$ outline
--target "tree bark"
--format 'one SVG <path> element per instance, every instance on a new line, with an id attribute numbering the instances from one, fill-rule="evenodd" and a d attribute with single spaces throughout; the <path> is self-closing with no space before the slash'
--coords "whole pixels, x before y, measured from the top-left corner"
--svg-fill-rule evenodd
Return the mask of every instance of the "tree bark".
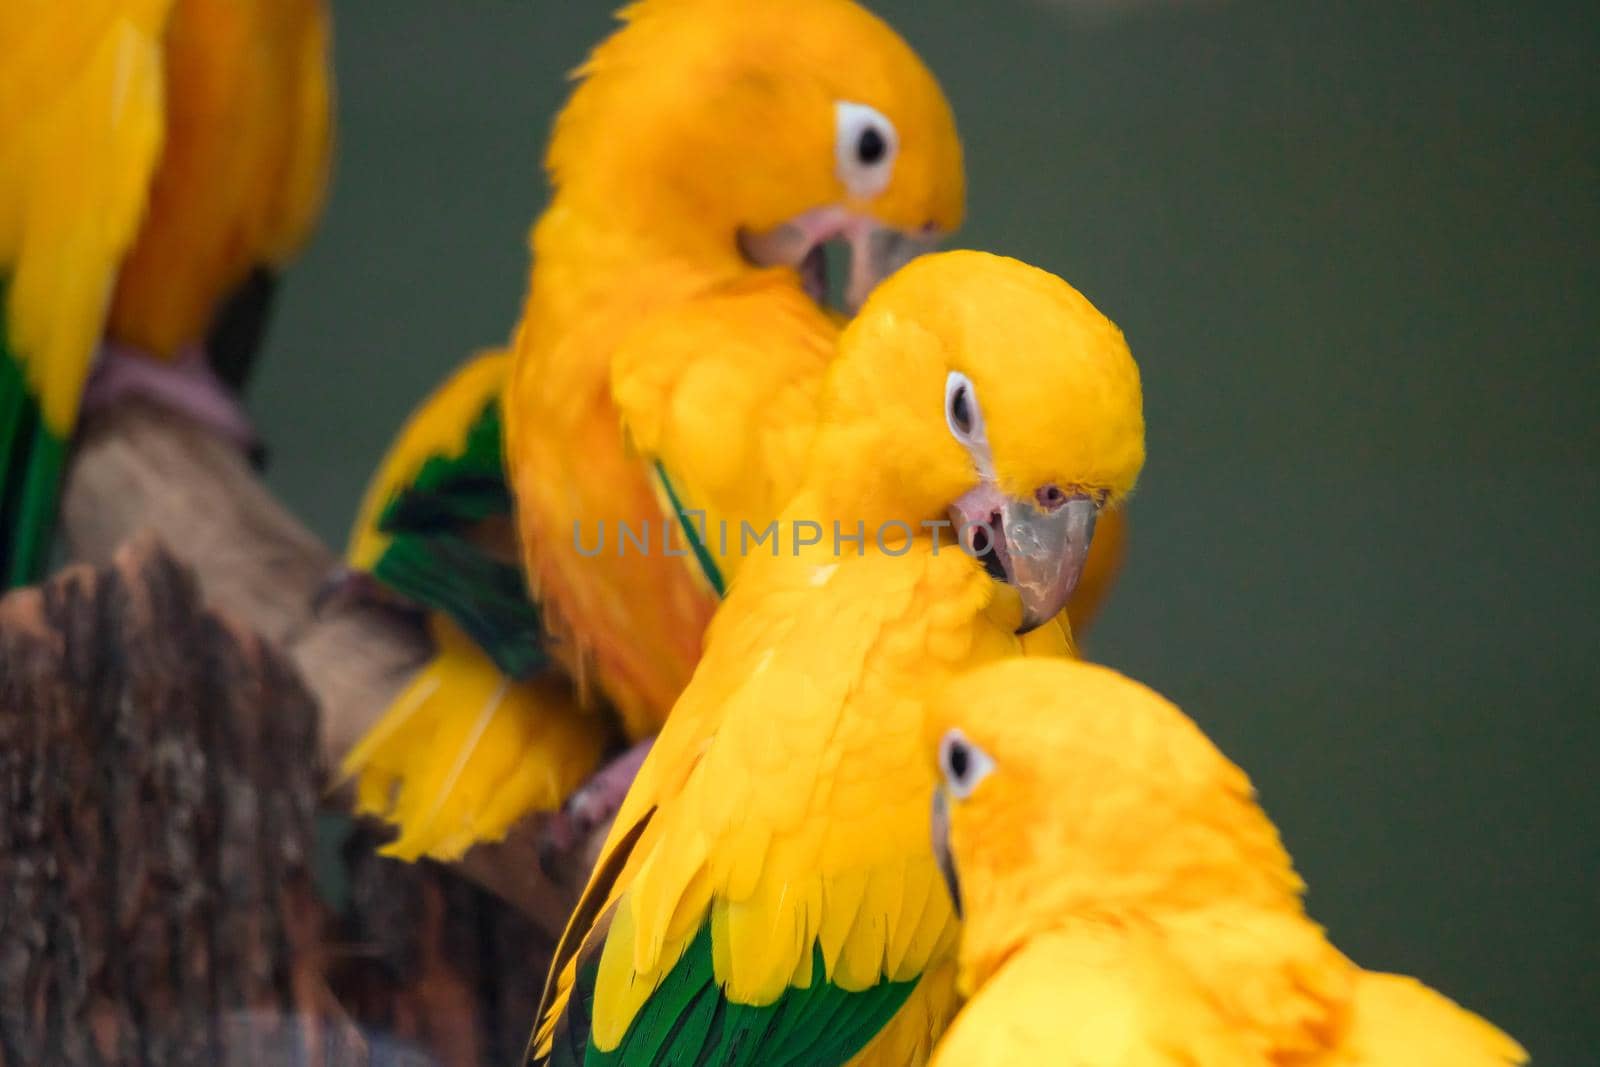
<path id="1" fill-rule="evenodd" d="M 528 1035 L 554 938 L 527 916 L 439 865 L 401 863 L 375 855 L 380 836 L 364 828 L 316 864 L 315 810 L 323 793 L 316 704 L 293 665 L 273 644 L 203 602 L 195 576 L 148 534 L 116 552 L 105 569 L 76 564 L 44 585 L 0 598 L 0 1067 L 40 1064 L 439 1064 L 456 1067 L 515 1060 Z"/>
<path id="2" fill-rule="evenodd" d="M 316 609 L 317 594 L 335 570 L 339 560 L 265 489 L 241 453 L 197 427 L 154 406 L 131 402 L 95 419 L 80 434 L 63 501 L 63 530 L 72 558 L 103 565 L 127 539 L 145 530 L 154 534 L 196 573 L 206 602 L 243 621 L 285 653 L 321 706 L 321 765 L 333 769 L 388 705 L 428 654 L 427 638 L 414 617 L 374 604 L 344 600 Z M 598 839 L 584 842 L 555 865 L 564 873 L 558 881 L 546 876 L 539 863 L 539 819 L 530 818 L 511 831 L 503 842 L 476 847 L 454 867 L 526 913 L 547 935 L 557 936 L 588 871 Z"/>
<path id="3" fill-rule="evenodd" d="M 272 1050 L 315 1043 L 327 1057 L 341 1061 L 348 1029 L 329 1016 L 321 975 L 320 916 L 308 869 L 317 786 L 316 707 L 293 670 L 267 643 L 223 617 L 200 609 L 193 579 L 147 540 L 119 554 L 108 569 L 73 567 L 41 588 L 15 592 L 0 602 L 0 1060 L 7 1066 L 53 1062 L 199 1064 L 262 1061 Z"/>

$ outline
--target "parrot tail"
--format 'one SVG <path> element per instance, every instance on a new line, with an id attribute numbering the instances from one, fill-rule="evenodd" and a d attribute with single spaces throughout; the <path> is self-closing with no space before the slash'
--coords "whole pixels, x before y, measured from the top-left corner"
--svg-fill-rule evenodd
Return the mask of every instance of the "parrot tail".
<path id="1" fill-rule="evenodd" d="M 8 343 L 4 313 L 0 310 L 0 590 L 34 583 L 42 576 L 47 564 L 60 485 L 67 452 L 67 441 L 45 424 L 37 400 L 30 391 L 20 362 Z M 5 307 L 5 286 L 0 281 L 0 309 Z"/>
<path id="2" fill-rule="evenodd" d="M 1510 1067 L 1528 1062 L 1527 1054 L 1517 1042 L 1486 1021 L 1412 978 L 1365 971 L 1360 977 L 1355 994 L 1351 1023 L 1345 1042 L 1346 1061 L 1354 1067 Z"/>
<path id="3" fill-rule="evenodd" d="M 409 862 L 425 856 L 448 861 L 457 859 L 476 843 L 500 840 L 515 822 L 532 811 L 555 809 L 595 769 L 610 739 L 600 717 L 582 712 L 565 681 L 553 675 L 518 681 L 505 676 L 466 634 L 440 615 L 431 618 L 437 653 L 343 761 L 343 775 L 357 780 L 358 811 L 394 823 L 400 834 L 381 851 Z"/>

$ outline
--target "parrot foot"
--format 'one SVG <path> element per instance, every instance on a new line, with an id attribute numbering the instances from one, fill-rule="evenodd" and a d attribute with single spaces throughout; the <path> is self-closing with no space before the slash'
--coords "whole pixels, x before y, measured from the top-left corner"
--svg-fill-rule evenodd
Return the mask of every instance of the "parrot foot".
<path id="1" fill-rule="evenodd" d="M 592 836 L 606 827 L 616 816 L 631 785 L 650 750 L 654 739 L 649 738 L 634 745 L 600 769 L 566 801 L 561 810 L 548 818 L 544 825 L 539 848 L 540 865 L 546 875 L 556 881 L 565 881 L 571 874 L 563 860 L 584 849 Z"/>
<path id="2" fill-rule="evenodd" d="M 377 607 L 409 613 L 417 611 L 416 606 L 399 596 L 368 572 L 341 564 L 331 570 L 318 585 L 312 597 L 312 608 L 314 616 L 321 617 L 344 607 Z"/>
<path id="3" fill-rule="evenodd" d="M 260 461 L 261 441 L 235 393 L 214 374 L 203 346 L 187 345 L 172 360 L 162 360 L 132 346 L 114 342 L 105 343 L 84 391 L 83 412 L 85 416 L 111 409 L 135 397 L 178 412 Z"/>

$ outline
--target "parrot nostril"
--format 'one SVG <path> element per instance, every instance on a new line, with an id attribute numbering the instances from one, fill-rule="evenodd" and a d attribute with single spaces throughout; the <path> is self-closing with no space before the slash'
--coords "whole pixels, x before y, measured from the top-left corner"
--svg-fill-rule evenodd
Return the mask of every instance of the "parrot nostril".
<path id="1" fill-rule="evenodd" d="M 1050 512 L 1057 510 L 1067 502 L 1067 495 L 1057 486 L 1050 484 L 1039 488 L 1035 494 L 1036 501 L 1045 511 Z"/>
<path id="2" fill-rule="evenodd" d="M 990 577 L 997 582 L 1009 583 L 1010 577 L 1001 558 L 1000 546 L 1003 542 L 1004 534 L 1003 517 L 999 510 L 991 511 L 987 524 L 974 529 L 972 533 L 972 548 Z M 981 546 L 979 542 L 979 531 L 983 533 Z"/>

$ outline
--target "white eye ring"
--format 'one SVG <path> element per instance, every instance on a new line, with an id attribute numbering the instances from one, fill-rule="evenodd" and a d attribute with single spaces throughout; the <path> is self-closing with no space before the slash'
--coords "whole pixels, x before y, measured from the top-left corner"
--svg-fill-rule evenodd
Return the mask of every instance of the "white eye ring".
<path id="1" fill-rule="evenodd" d="M 970 741 L 958 728 L 951 728 L 940 740 L 938 755 L 939 767 L 948 791 L 957 799 L 966 799 L 979 784 L 996 769 L 996 764 L 992 757 Z"/>
<path id="2" fill-rule="evenodd" d="M 981 445 L 985 440 L 983 420 L 974 385 L 964 373 L 952 370 L 947 376 L 945 391 L 944 408 L 948 427 L 953 436 L 964 445 Z"/>
<path id="3" fill-rule="evenodd" d="M 869 198 L 882 192 L 890 181 L 898 146 L 898 135 L 892 123 L 882 113 L 867 105 L 840 100 L 836 105 L 836 174 L 852 195 L 859 198 Z"/>

